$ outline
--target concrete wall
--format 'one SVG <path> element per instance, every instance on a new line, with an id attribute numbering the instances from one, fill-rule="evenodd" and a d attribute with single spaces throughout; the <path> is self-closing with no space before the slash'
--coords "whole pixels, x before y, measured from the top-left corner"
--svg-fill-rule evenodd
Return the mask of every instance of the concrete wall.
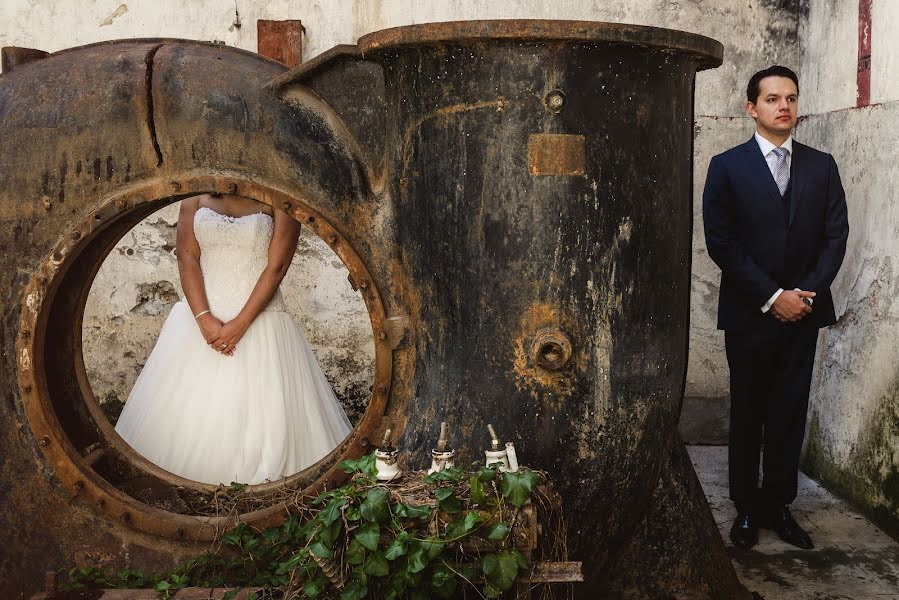
<path id="1" fill-rule="evenodd" d="M 821 335 L 810 403 L 810 421 L 804 467 L 826 485 L 867 510 L 879 524 L 899 536 L 899 303 L 894 302 L 899 294 L 899 170 L 896 165 L 899 154 L 899 39 L 895 34 L 899 21 L 899 3 L 889 0 L 874 0 L 871 19 L 871 106 L 855 108 L 856 54 L 853 50 L 859 37 L 857 2 L 815 2 L 803 27 L 802 76 L 820 70 L 813 88 L 807 83 L 801 95 L 819 98 L 833 92 L 833 98 L 815 103 L 823 110 L 806 118 L 798 128 L 797 138 L 832 153 L 839 165 L 849 208 L 850 236 L 845 263 L 833 286 L 839 321 Z M 827 35 L 831 36 L 821 53 L 813 45 Z M 850 3 L 856 10 L 834 7 Z"/>

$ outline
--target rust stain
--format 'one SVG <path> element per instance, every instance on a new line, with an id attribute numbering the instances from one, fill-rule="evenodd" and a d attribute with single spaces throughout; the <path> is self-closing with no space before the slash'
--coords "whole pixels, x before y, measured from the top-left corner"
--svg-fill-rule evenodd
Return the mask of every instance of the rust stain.
<path id="1" fill-rule="evenodd" d="M 581 176 L 586 173 L 585 140 L 584 135 L 564 134 L 552 134 L 541 133 L 528 135 L 528 167 L 531 176 L 548 175 Z"/>
<path id="2" fill-rule="evenodd" d="M 494 109 L 498 112 L 505 110 L 511 103 L 504 98 L 500 97 L 494 100 L 471 103 L 460 103 L 439 108 L 411 121 L 404 131 L 402 152 L 403 160 L 403 175 L 400 181 L 405 193 L 408 183 L 408 172 L 412 154 L 412 137 L 427 120 L 445 118 L 458 114 L 473 111 L 488 109 Z"/>

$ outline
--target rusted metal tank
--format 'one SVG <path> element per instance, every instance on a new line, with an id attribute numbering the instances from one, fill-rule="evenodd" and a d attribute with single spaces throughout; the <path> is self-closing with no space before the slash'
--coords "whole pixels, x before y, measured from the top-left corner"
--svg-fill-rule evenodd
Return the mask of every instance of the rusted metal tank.
<path id="1" fill-rule="evenodd" d="M 8 50 L 10 68 L 0 78 L 0 244 L 8 266 L 0 272 L 3 332 L 0 515 L 9 537 L 0 568 L 3 597 L 37 590 L 48 568 L 125 561 L 149 570 L 189 556 L 231 520 L 195 510 L 215 489 L 165 473 L 130 450 L 105 421 L 84 374 L 79 327 L 87 291 L 103 257 L 128 229 L 159 206 L 202 191 L 238 193 L 285 210 L 320 235 L 345 262 L 369 309 L 376 349 L 376 376 L 366 415 L 347 441 L 316 466 L 291 478 L 291 486 L 311 492 L 340 479 L 335 461 L 363 453 L 389 427 L 414 466 L 425 466 L 441 420 L 450 421 L 456 432 L 453 441 L 463 461 L 483 457 L 489 423 L 516 446 L 522 463 L 548 471 L 565 501 L 571 559 L 585 561 L 584 598 L 744 597 L 676 430 L 686 368 L 690 263 L 693 74 L 721 63 L 722 45 L 700 36 L 652 28 L 587 22 L 488 21 L 420 25 L 376 32 L 289 71 L 279 64 L 233 48 L 178 40 L 134 40 L 101 44 L 51 54 Z M 239 515 L 257 526 L 283 519 L 284 504 L 271 504 Z M 260 499 L 272 488 L 264 485 L 249 490 Z"/>

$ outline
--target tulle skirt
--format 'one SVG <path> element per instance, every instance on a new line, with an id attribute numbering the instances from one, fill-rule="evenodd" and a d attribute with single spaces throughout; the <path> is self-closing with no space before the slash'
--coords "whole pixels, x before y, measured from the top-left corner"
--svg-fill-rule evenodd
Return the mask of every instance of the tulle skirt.
<path id="1" fill-rule="evenodd" d="M 185 301 L 176 302 L 130 395 L 115 429 L 141 455 L 168 471 L 195 481 L 214 484 L 235 482 L 254 484 L 289 476 L 318 461 L 338 445 L 352 429 L 300 328 L 286 311 L 262 311 L 238 343 L 234 356 L 225 356 L 208 347 Z"/>

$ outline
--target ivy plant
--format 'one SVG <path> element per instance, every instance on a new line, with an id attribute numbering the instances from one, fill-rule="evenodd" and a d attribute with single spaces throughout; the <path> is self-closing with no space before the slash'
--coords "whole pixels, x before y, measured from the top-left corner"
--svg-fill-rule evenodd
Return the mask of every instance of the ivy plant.
<path id="1" fill-rule="evenodd" d="M 524 467 L 516 472 L 499 472 L 496 467 L 453 468 L 420 478 L 410 474 L 398 483 L 383 484 L 375 479 L 374 453 L 358 459 L 345 461 L 339 467 L 351 476 L 345 485 L 317 495 L 304 519 L 291 514 L 282 525 L 258 531 L 243 523 L 220 536 L 220 546 L 184 563 L 170 573 L 146 574 L 137 571 L 88 568 L 69 570 L 69 589 L 98 588 L 154 588 L 165 598 L 183 587 L 233 587 L 224 599 L 233 598 L 241 588 L 282 589 L 284 597 L 330 600 L 357 600 L 372 598 L 422 600 L 453 597 L 463 586 L 477 587 L 484 597 L 495 598 L 513 587 L 517 579 L 528 570 L 528 563 L 513 543 L 521 509 L 535 491 L 541 475 Z M 261 599 L 266 595 L 258 592 L 249 597 Z"/>

